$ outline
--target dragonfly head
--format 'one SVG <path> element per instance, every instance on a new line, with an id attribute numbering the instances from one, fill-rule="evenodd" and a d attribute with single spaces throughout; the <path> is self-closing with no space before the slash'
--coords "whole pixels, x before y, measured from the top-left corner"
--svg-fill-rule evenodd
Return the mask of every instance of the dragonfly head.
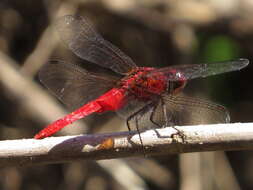
<path id="1" fill-rule="evenodd" d="M 183 81 L 169 81 L 167 85 L 167 92 L 170 94 L 177 94 L 182 91 L 185 86 L 187 82 L 186 80 L 181 80 Z"/>
<path id="2" fill-rule="evenodd" d="M 171 70 L 173 71 L 169 72 L 167 87 L 167 92 L 170 94 L 176 94 L 182 91 L 185 86 L 187 82 L 187 81 L 184 76 L 183 73 L 180 72 L 175 70 Z"/>

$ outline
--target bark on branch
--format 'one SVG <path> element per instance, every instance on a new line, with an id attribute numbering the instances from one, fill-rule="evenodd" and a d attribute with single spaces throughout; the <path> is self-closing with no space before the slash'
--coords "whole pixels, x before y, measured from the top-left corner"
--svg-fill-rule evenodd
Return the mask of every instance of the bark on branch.
<path id="1" fill-rule="evenodd" d="M 121 132 L 106 134 L 98 134 L 75 136 L 52 137 L 41 140 L 30 139 L 12 140 L 0 141 L 0 165 L 1 167 L 9 165 L 16 166 L 24 166 L 38 164 L 60 163 L 79 160 L 96 160 L 117 158 L 139 156 L 143 156 L 143 148 L 140 142 L 139 135 L 134 131 L 129 132 Z M 233 124 L 226 124 L 206 125 L 190 126 L 176 127 L 185 134 L 182 140 L 182 135 L 178 135 L 176 130 L 170 127 L 160 129 L 144 131 L 141 135 L 145 150 L 146 156 L 184 153 L 189 152 L 211 151 L 222 150 L 236 150 L 253 149 L 253 123 L 235 123 Z"/>

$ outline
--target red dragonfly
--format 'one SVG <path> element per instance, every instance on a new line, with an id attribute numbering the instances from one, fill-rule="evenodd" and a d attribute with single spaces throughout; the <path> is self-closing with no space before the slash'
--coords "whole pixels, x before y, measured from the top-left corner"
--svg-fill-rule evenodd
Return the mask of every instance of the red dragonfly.
<path id="1" fill-rule="evenodd" d="M 108 111 L 117 111 L 121 115 L 126 116 L 127 125 L 130 131 L 130 123 L 134 122 L 139 133 L 139 126 L 146 125 L 154 127 L 211 123 L 225 123 L 231 121 L 227 110 L 223 106 L 205 101 L 185 96 L 181 92 L 188 80 L 233 71 L 239 70 L 247 66 L 249 62 L 246 58 L 233 61 L 213 63 L 209 64 L 198 64 L 171 66 L 163 68 L 145 67 L 139 67 L 126 55 L 116 47 L 109 42 L 103 39 L 83 17 L 67 15 L 59 19 L 56 23 L 56 28 L 60 35 L 63 41 L 72 52 L 81 58 L 85 60 L 116 72 L 120 77 L 113 77 L 109 75 L 101 74 L 90 72 L 75 64 L 65 63 L 62 61 L 53 61 L 42 68 L 39 73 L 39 77 L 42 83 L 50 90 L 66 105 L 77 110 L 50 124 L 35 136 L 36 139 L 40 139 L 50 136 L 71 123 L 93 113 L 102 113 Z"/>

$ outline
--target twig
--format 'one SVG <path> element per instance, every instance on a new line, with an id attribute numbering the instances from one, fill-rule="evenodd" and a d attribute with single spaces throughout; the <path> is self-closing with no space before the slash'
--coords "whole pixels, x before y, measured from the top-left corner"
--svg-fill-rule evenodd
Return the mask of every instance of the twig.
<path id="1" fill-rule="evenodd" d="M 0 142 L 0 166 L 12 165 L 19 166 L 39 164 L 59 163 L 80 160 L 95 160 L 128 157 L 139 156 L 143 156 L 143 153 L 138 134 L 133 131 L 131 132 L 122 132 L 106 134 L 101 134 L 76 136 L 53 137 L 40 140 L 29 139 L 17 140 L 9 140 Z M 145 146 L 145 154 L 148 156 L 166 154 L 173 154 L 189 152 L 211 151 L 222 150 L 236 150 L 253 149 L 253 123 L 235 123 L 233 124 L 224 124 L 208 125 L 188 126 L 178 127 L 185 135 L 182 140 L 182 135 L 176 134 L 176 130 L 170 127 L 159 129 L 146 131 L 141 134 L 144 146 Z"/>

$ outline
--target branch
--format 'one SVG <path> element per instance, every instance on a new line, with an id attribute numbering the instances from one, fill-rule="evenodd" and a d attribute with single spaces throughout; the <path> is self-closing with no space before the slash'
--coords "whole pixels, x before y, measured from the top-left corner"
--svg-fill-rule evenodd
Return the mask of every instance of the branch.
<path id="1" fill-rule="evenodd" d="M 80 160 L 95 160 L 127 157 L 140 156 L 144 155 L 143 148 L 140 142 L 139 135 L 134 131 L 129 132 L 122 132 L 103 134 L 99 134 L 76 136 L 52 137 L 41 140 L 30 139 L 16 140 L 8 140 L 0 142 L 0 166 L 12 165 L 16 166 L 20 166 L 38 164 L 42 164 L 59 163 Z M 235 123 L 233 124 L 199 125 L 197 126 L 187 126 L 177 127 L 184 135 L 184 136 L 177 134 L 177 131 L 171 127 L 153 130 L 148 130 L 141 133 L 142 140 L 145 148 L 145 155 L 147 156 L 184 153 L 188 152 L 211 151 L 224 150 L 222 151 L 232 150 L 253 149 L 253 123 Z"/>

